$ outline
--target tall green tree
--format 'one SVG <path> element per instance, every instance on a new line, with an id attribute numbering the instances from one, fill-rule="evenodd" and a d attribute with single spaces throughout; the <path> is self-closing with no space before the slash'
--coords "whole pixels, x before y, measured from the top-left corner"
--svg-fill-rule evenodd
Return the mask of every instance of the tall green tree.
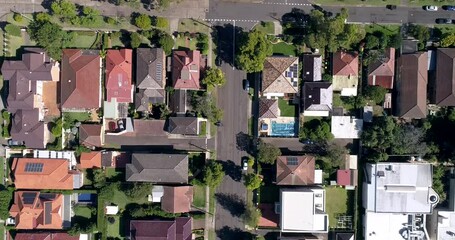
<path id="1" fill-rule="evenodd" d="M 174 45 L 174 41 L 171 35 L 168 34 L 164 32 L 160 32 L 158 36 L 159 38 L 158 43 L 161 48 L 163 48 L 163 50 L 166 54 L 167 55 L 171 54 L 172 49 Z"/>
<path id="2" fill-rule="evenodd" d="M 57 60 L 61 59 L 62 48 L 64 48 L 67 44 L 71 42 L 74 35 L 68 33 L 62 30 L 62 28 L 58 25 L 48 21 L 39 21 L 35 20 L 30 23 L 28 29 L 29 34 L 31 39 L 35 41 L 46 50 L 46 51 L 53 59 Z"/>
<path id="3" fill-rule="evenodd" d="M 149 183 L 145 183 L 135 182 L 132 184 L 127 186 L 127 187 L 124 191 L 125 195 L 131 199 L 136 200 L 138 200 L 146 198 L 147 195 L 149 195 L 152 189 L 152 185 Z"/>
<path id="4" fill-rule="evenodd" d="M 106 176 L 103 170 L 101 169 L 94 169 L 92 175 L 93 173 L 93 178 L 92 183 L 93 181 L 93 186 L 98 189 L 104 187 L 106 184 Z"/>
<path id="5" fill-rule="evenodd" d="M 447 33 L 443 35 L 440 41 L 441 47 L 451 47 L 455 45 L 455 33 Z"/>
<path id="6" fill-rule="evenodd" d="M 130 35 L 130 43 L 132 48 L 134 49 L 139 47 L 141 43 L 142 43 L 140 34 L 136 32 L 132 32 Z"/>
<path id="7" fill-rule="evenodd" d="M 263 70 L 265 58 L 272 55 L 272 51 L 273 52 L 271 43 L 267 40 L 265 34 L 260 31 L 254 30 L 248 33 L 239 43 L 240 46 L 239 51 L 237 54 L 236 62 L 239 68 L 249 73 L 255 72 L 259 72 Z"/>
<path id="8" fill-rule="evenodd" d="M 77 10 L 76 5 L 72 2 L 68 0 L 57 0 L 52 2 L 51 7 L 52 13 L 59 16 L 62 21 L 68 21 L 73 19 L 77 17 Z"/>
<path id="9" fill-rule="evenodd" d="M 223 166 L 219 163 L 215 161 L 212 160 L 207 163 L 204 168 L 203 173 L 203 180 L 206 185 L 210 187 L 216 187 L 221 183 L 223 178 L 225 174 L 223 170 Z"/>
<path id="10" fill-rule="evenodd" d="M 151 28 L 152 26 L 152 21 L 149 15 L 143 14 L 139 14 L 141 15 L 136 16 L 134 20 L 134 24 L 139 28 L 145 30 L 147 30 Z"/>
<path id="11" fill-rule="evenodd" d="M 380 86 L 367 86 L 365 89 L 364 94 L 368 99 L 373 101 L 377 104 L 381 104 L 384 100 L 386 92 L 387 94 L 387 89 L 384 88 Z"/>
<path id="12" fill-rule="evenodd" d="M 325 143 L 328 141 L 332 140 L 334 136 L 331 132 L 329 123 L 325 122 L 327 121 L 322 121 L 318 119 L 314 119 L 312 120 L 304 123 L 303 128 L 302 127 L 299 134 L 299 138 L 303 140 L 307 139 L 320 143 Z"/>
<path id="13" fill-rule="evenodd" d="M 244 184 L 248 190 L 254 190 L 260 187 L 262 183 L 262 178 L 257 174 L 253 173 L 249 173 L 244 176 Z"/>
<path id="14" fill-rule="evenodd" d="M 248 203 L 245 209 L 245 211 L 242 215 L 242 218 L 245 224 L 246 225 L 252 228 L 256 228 L 259 222 L 259 220 L 261 217 L 261 211 L 255 207 L 252 203 Z"/>
<path id="15" fill-rule="evenodd" d="M 274 164 L 277 158 L 277 157 L 281 155 L 281 152 L 279 148 L 272 144 L 266 143 L 262 141 L 260 141 L 258 147 L 258 153 L 257 158 L 259 162 L 267 164 Z"/>
<path id="16" fill-rule="evenodd" d="M 202 83 L 206 85 L 208 91 L 212 91 L 214 87 L 224 85 L 226 81 L 224 74 L 221 70 L 221 69 L 214 67 L 213 68 L 211 67 L 206 70 L 204 74 L 204 78 L 202 79 Z"/>

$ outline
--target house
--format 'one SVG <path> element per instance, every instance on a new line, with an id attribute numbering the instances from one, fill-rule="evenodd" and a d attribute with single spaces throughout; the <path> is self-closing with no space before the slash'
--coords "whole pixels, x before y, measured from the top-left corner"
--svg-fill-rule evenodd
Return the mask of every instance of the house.
<path id="1" fill-rule="evenodd" d="M 361 135 L 363 127 L 363 120 L 361 119 L 357 119 L 351 116 L 332 116 L 331 119 L 331 132 L 333 135 L 335 139 L 359 139 Z"/>
<path id="2" fill-rule="evenodd" d="M 99 51 L 95 50 L 67 49 L 64 49 L 61 64 L 62 64 L 61 77 L 61 103 L 63 110 L 82 111 L 93 109 L 97 109 L 101 107 L 101 79 L 102 63 Z"/>
<path id="3" fill-rule="evenodd" d="M 440 240 L 453 239 L 455 235 L 455 179 L 452 175 L 449 181 L 449 191 L 447 195 L 447 201 L 448 203 L 446 207 L 439 207 L 434 210 L 433 214 L 427 217 L 428 221 L 433 224 L 428 224 L 428 231 L 430 239 Z"/>
<path id="4" fill-rule="evenodd" d="M 135 240 L 145 239 L 152 240 L 191 240 L 192 238 L 192 219 L 188 217 L 179 217 L 174 220 L 130 220 L 130 239 Z"/>
<path id="5" fill-rule="evenodd" d="M 427 85 L 428 79 L 427 64 L 428 59 L 426 51 L 412 54 L 403 54 L 398 60 L 398 73 L 396 86 L 397 92 L 397 102 L 396 115 L 403 118 L 407 118 L 411 119 L 416 118 L 418 119 L 427 117 Z"/>
<path id="6" fill-rule="evenodd" d="M 374 111 L 373 106 L 364 106 L 363 109 L 363 121 L 366 122 L 371 123 L 373 120 Z"/>
<path id="7" fill-rule="evenodd" d="M 161 199 L 161 209 L 167 212 L 172 213 L 185 213 L 191 211 L 191 206 L 193 199 L 193 186 L 163 186 L 163 195 Z"/>
<path id="8" fill-rule="evenodd" d="M 134 119 L 133 122 L 134 128 L 134 132 L 135 136 L 160 136 L 164 137 L 168 136 L 168 133 L 167 133 L 165 128 L 166 124 L 166 120 L 150 120 Z"/>
<path id="9" fill-rule="evenodd" d="M 183 89 L 177 89 L 172 93 L 170 94 L 169 101 L 169 107 L 172 112 L 179 114 L 184 114 L 187 112 L 188 108 L 188 104 L 189 100 L 187 95 L 187 91 Z"/>
<path id="10" fill-rule="evenodd" d="M 366 211 L 388 213 L 398 213 L 402 214 L 409 213 L 431 213 L 433 209 L 439 200 L 439 196 L 432 188 L 432 179 L 433 169 L 431 163 L 394 163 L 388 162 L 386 163 L 379 163 L 373 164 L 367 163 L 365 168 L 366 172 L 366 178 L 363 184 L 363 204 Z"/>
<path id="11" fill-rule="evenodd" d="M 334 53 L 332 57 L 332 73 L 333 77 L 332 81 L 333 87 L 333 91 L 341 92 L 341 96 L 356 96 L 357 92 L 359 73 L 359 62 L 358 53 L 352 52 L 339 51 Z"/>
<path id="12" fill-rule="evenodd" d="M 356 169 L 341 169 L 337 170 L 337 185 L 346 187 L 348 189 L 354 189 L 357 185 L 357 183 L 358 173 Z"/>
<path id="13" fill-rule="evenodd" d="M 171 71 L 172 79 L 172 84 L 175 89 L 189 89 L 196 90 L 200 89 L 200 85 L 201 63 L 202 61 L 200 52 L 198 50 L 184 51 L 178 50 L 172 52 L 172 73 Z"/>
<path id="14" fill-rule="evenodd" d="M 355 240 L 355 234 L 352 232 L 336 232 L 335 235 L 335 239 L 333 240 Z"/>
<path id="15" fill-rule="evenodd" d="M 165 89 L 164 91 L 166 80 L 166 68 L 165 55 L 163 49 L 159 48 L 138 48 L 136 51 L 136 85 L 137 89 L 135 95 L 135 106 L 137 111 L 149 111 L 150 104 L 165 103 Z"/>
<path id="16" fill-rule="evenodd" d="M 132 80 L 132 49 L 125 49 L 115 50 L 111 49 L 107 50 L 106 61 L 106 99 L 109 103 L 115 98 L 118 103 L 133 103 L 132 95 L 133 91 Z"/>
<path id="17" fill-rule="evenodd" d="M 315 170 L 315 157 L 308 155 L 304 155 L 302 156 L 278 156 L 276 163 L 276 185 L 305 185 L 322 184 L 322 170 Z"/>
<path id="18" fill-rule="evenodd" d="M 72 236 L 67 233 L 63 232 L 42 232 L 38 233 L 34 232 L 32 233 L 19 232 L 21 233 L 16 233 L 14 240 L 84 240 L 80 237 L 82 237 L 82 235 L 78 235 Z"/>
<path id="19" fill-rule="evenodd" d="M 367 240 L 402 239 L 407 239 L 402 237 L 404 232 L 410 236 L 411 234 L 415 237 L 410 239 L 424 240 L 425 239 L 425 220 L 420 216 L 412 215 L 408 214 L 388 213 L 372 212 L 366 211 L 363 220 L 364 225 L 363 228 L 364 239 Z"/>
<path id="20" fill-rule="evenodd" d="M 376 59 L 369 64 L 368 69 L 368 84 L 372 86 L 380 86 L 387 89 L 393 89 L 394 84 L 395 66 L 395 48 L 387 48 L 384 53 L 380 54 Z"/>
<path id="21" fill-rule="evenodd" d="M 298 93 L 298 79 L 299 75 L 298 71 L 299 61 L 297 57 L 272 56 L 265 59 L 263 72 L 262 76 L 261 91 L 261 95 L 269 99 L 271 98 L 282 97 L 289 98 L 293 99 Z"/>
<path id="22" fill-rule="evenodd" d="M 302 87 L 301 110 L 304 116 L 329 116 L 332 110 L 333 92 L 332 84 L 328 82 L 305 82 Z"/>
<path id="23" fill-rule="evenodd" d="M 102 159 L 102 152 L 98 151 L 93 151 L 89 152 L 82 152 L 80 155 L 79 168 L 83 169 L 100 168 L 101 168 L 102 164 L 101 165 Z"/>
<path id="24" fill-rule="evenodd" d="M 103 129 L 102 131 L 103 125 L 93 124 L 81 124 L 79 128 L 79 143 L 89 148 L 100 147 L 104 144 L 103 137 L 104 139 Z"/>
<path id="25" fill-rule="evenodd" d="M 74 170 L 70 170 L 68 159 L 55 159 L 33 158 L 14 158 L 11 166 L 11 170 L 13 177 L 14 184 L 16 189 L 43 189 L 66 190 L 79 189 L 83 184 L 83 177 L 81 173 Z"/>
<path id="26" fill-rule="evenodd" d="M 111 101 L 104 101 L 103 106 L 103 115 L 104 119 L 124 119 L 128 117 L 129 104 L 127 103 L 122 103 L 117 101 L 117 98 L 112 98 Z"/>
<path id="27" fill-rule="evenodd" d="M 198 135 L 199 133 L 199 125 L 198 118 L 196 117 L 170 117 L 168 121 L 168 131 L 170 134 L 191 135 Z"/>
<path id="28" fill-rule="evenodd" d="M 287 233 L 327 233 L 329 227 L 328 216 L 325 212 L 325 205 L 326 201 L 325 196 L 325 190 L 321 188 L 281 188 L 280 191 L 280 223 L 281 231 Z"/>
<path id="29" fill-rule="evenodd" d="M 10 60 L 4 61 L 1 70 L 3 76 L 9 83 L 7 102 L 7 109 L 12 115 L 12 119 L 11 136 L 13 140 L 25 145 L 30 148 L 40 149 L 44 149 L 50 138 L 50 133 L 46 125 L 46 123 L 61 115 L 57 100 L 57 86 L 60 79 L 59 72 L 60 72 L 59 63 L 48 56 L 43 49 L 35 48 L 25 48 L 25 53 L 22 55 L 22 59 L 17 61 Z"/>
<path id="30" fill-rule="evenodd" d="M 64 214 L 70 214 L 63 212 L 69 210 L 71 203 L 66 200 L 62 194 L 54 193 L 42 193 L 35 191 L 16 191 L 14 194 L 14 202 L 10 209 L 10 215 L 15 221 L 16 229 L 30 230 L 35 229 L 62 229 L 64 224 Z"/>
<path id="31" fill-rule="evenodd" d="M 435 84 L 434 97 L 433 102 L 439 106 L 443 107 L 446 106 L 455 106 L 455 76 L 454 72 L 455 58 L 455 49 L 451 48 L 438 48 L 436 54 L 436 77 Z"/>
<path id="32" fill-rule="evenodd" d="M 302 77 L 304 82 L 308 82 L 321 81 L 322 79 L 322 56 L 318 55 L 304 54 L 303 57 L 303 70 Z"/>
<path id="33" fill-rule="evenodd" d="M 274 99 L 260 98 L 259 101 L 259 119 L 264 118 L 276 118 L 280 117 L 280 111 L 278 103 L 278 99 Z"/>
<path id="34" fill-rule="evenodd" d="M 118 214 L 119 210 L 119 207 L 117 206 L 105 206 L 105 214 L 108 215 L 114 215 Z"/>
<path id="35" fill-rule="evenodd" d="M 133 153 L 131 163 L 126 164 L 126 181 L 131 182 L 146 182 L 159 183 L 180 184 L 184 184 L 188 183 L 188 155 L 178 154 L 145 154 Z"/>

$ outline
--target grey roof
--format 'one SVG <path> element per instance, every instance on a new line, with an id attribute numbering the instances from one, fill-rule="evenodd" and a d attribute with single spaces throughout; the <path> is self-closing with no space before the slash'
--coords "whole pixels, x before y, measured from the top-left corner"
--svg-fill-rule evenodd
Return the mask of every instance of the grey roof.
<path id="1" fill-rule="evenodd" d="M 111 167 L 112 165 L 112 152 L 110 151 L 102 151 L 101 154 L 101 165 L 104 167 Z"/>
<path id="2" fill-rule="evenodd" d="M 198 125 L 197 117 L 170 117 L 169 119 L 168 132 L 172 134 L 193 135 L 198 135 L 198 128 L 197 123 Z"/>
<path id="3" fill-rule="evenodd" d="M 164 89 L 139 89 L 137 93 L 136 91 L 135 97 L 135 101 L 134 99 L 136 110 L 139 111 L 148 111 L 150 105 L 158 103 L 164 103 L 165 101 L 165 93 Z"/>
<path id="4" fill-rule="evenodd" d="M 336 233 L 336 239 L 334 240 L 353 240 L 355 239 L 354 235 L 355 237 L 354 233 Z"/>
<path id="5" fill-rule="evenodd" d="M 188 155 L 178 154 L 132 154 L 132 159 L 131 164 L 126 164 L 126 181 L 141 182 L 166 183 L 176 183 L 183 184 L 188 182 Z"/>
<path id="6" fill-rule="evenodd" d="M 165 71 L 165 55 L 163 49 L 159 48 L 138 48 L 136 51 L 136 82 L 137 88 L 142 89 L 164 89 L 166 72 Z"/>
<path id="7" fill-rule="evenodd" d="M 79 173 L 77 174 L 73 174 L 73 187 L 74 189 L 78 189 L 82 187 L 81 180 L 81 174 Z"/>
<path id="8" fill-rule="evenodd" d="M 29 148 L 43 149 L 47 146 L 44 139 L 45 135 L 45 123 L 39 120 L 39 109 L 35 109 L 31 110 L 17 110 L 12 116 L 11 138 L 16 141 L 22 142 Z"/>
<path id="9" fill-rule="evenodd" d="M 309 82 L 317 81 L 321 81 L 322 79 L 322 59 L 321 55 L 316 55 L 304 54 L 303 57 L 303 71 L 302 75 L 303 77 L 303 81 L 311 81 Z"/>
<path id="10" fill-rule="evenodd" d="M 330 82 L 305 82 L 302 86 L 301 113 L 307 110 L 316 111 L 331 111 L 332 107 L 333 96 L 332 85 Z"/>
<path id="11" fill-rule="evenodd" d="M 435 203 L 430 203 L 430 196 L 436 196 L 435 200 L 439 199 L 436 193 L 432 188 L 432 165 L 429 163 L 378 163 L 376 164 L 366 164 L 366 180 L 363 187 L 363 202 L 364 206 L 368 211 L 390 213 L 431 213 Z"/>
<path id="12" fill-rule="evenodd" d="M 176 89 L 173 94 L 172 93 L 169 100 L 169 104 L 170 110 L 176 113 L 185 113 L 187 110 L 187 105 L 188 101 L 187 97 L 187 93 L 185 89 Z"/>

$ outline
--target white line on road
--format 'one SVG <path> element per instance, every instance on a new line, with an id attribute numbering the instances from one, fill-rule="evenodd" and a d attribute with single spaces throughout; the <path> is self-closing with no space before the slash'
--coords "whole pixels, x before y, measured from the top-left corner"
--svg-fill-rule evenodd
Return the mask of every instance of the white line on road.
<path id="1" fill-rule="evenodd" d="M 277 5 L 281 5 L 296 6 L 311 6 L 311 4 L 294 3 L 288 3 L 287 1 L 283 3 L 273 2 L 266 2 L 261 4 Z"/>
<path id="2" fill-rule="evenodd" d="M 234 22 L 232 21 L 239 22 L 246 22 L 257 23 L 261 21 L 257 20 L 250 20 L 234 19 L 202 19 L 202 20 L 210 22 Z"/>

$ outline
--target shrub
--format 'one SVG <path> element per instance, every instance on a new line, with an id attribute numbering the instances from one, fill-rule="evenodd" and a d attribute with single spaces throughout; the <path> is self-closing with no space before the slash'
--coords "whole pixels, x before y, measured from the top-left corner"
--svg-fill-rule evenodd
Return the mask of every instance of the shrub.
<path id="1" fill-rule="evenodd" d="M 5 31 L 9 34 L 13 36 L 17 36 L 20 37 L 21 35 L 21 31 L 20 27 L 17 26 L 12 24 L 7 24 L 5 27 Z"/>
<path id="2" fill-rule="evenodd" d="M 139 14 L 134 20 L 134 25 L 135 25 L 139 28 L 146 30 L 151 28 L 152 24 L 150 16 L 149 16 L 145 14 Z"/>
<path id="3" fill-rule="evenodd" d="M 117 22 L 114 18 L 110 17 L 106 17 L 105 19 L 106 23 L 110 24 L 111 25 L 116 25 L 117 23 Z"/>
<path id="4" fill-rule="evenodd" d="M 168 28 L 169 24 L 169 23 L 168 19 L 161 17 L 156 17 L 155 22 L 155 26 L 159 28 Z"/>
<path id="5" fill-rule="evenodd" d="M 14 13 L 13 18 L 16 22 L 20 22 L 19 23 L 23 21 L 23 16 L 19 13 Z"/>

